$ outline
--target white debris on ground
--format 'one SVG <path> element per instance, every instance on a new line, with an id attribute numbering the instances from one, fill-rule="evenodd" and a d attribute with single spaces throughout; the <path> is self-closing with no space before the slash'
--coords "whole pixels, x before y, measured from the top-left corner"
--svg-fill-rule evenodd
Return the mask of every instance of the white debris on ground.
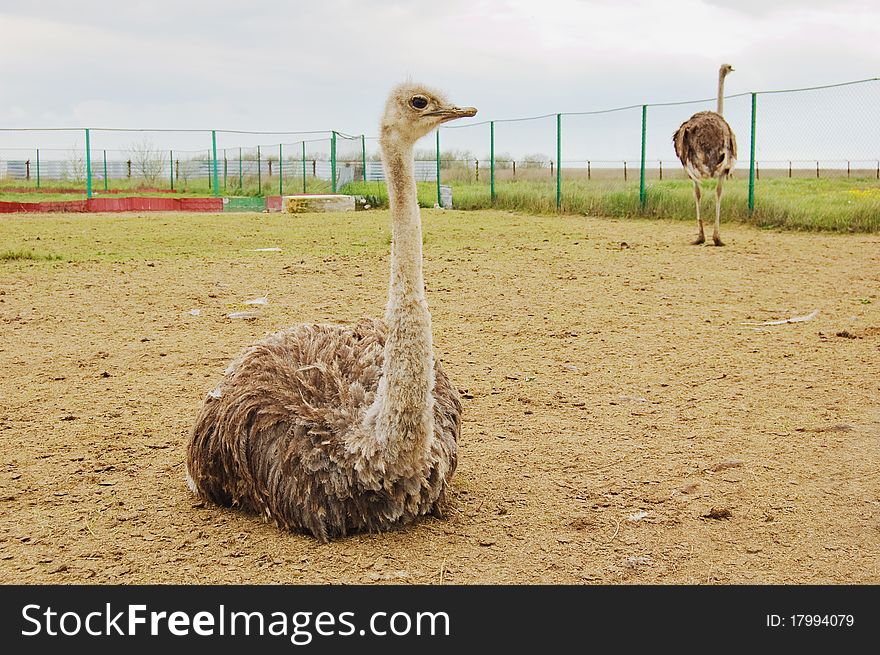
<path id="1" fill-rule="evenodd" d="M 188 313 L 193 316 L 200 316 L 201 314 L 201 310 L 199 309 L 190 309 Z"/>
<path id="2" fill-rule="evenodd" d="M 649 513 L 645 511 L 641 511 L 628 516 L 627 519 L 628 521 L 635 522 L 639 521 L 647 517 Z"/>
<path id="3" fill-rule="evenodd" d="M 819 314 L 819 309 L 815 309 L 808 314 L 801 316 L 796 316 L 791 318 L 760 322 L 746 322 L 741 325 L 760 326 L 764 326 L 779 325 L 809 321 L 815 318 Z"/>
<path id="4" fill-rule="evenodd" d="M 240 312 L 233 312 L 226 315 L 227 318 L 234 319 L 256 319 L 259 313 L 251 311 L 242 311 Z"/>
<path id="5" fill-rule="evenodd" d="M 277 247 L 267 247 L 265 248 L 258 248 L 251 250 L 254 252 L 281 252 L 283 248 Z"/>
<path id="6" fill-rule="evenodd" d="M 248 305 L 264 305 L 268 304 L 268 298 L 267 293 L 266 295 L 244 301 L 243 304 Z"/>

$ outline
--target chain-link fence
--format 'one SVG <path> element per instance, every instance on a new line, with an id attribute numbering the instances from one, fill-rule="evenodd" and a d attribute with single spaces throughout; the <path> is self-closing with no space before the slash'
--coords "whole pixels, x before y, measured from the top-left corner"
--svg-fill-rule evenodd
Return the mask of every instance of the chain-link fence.
<path id="1" fill-rule="evenodd" d="M 465 208 L 496 206 L 540 210 L 603 211 L 610 196 L 627 212 L 652 211 L 685 176 L 673 150 L 672 134 L 693 112 L 715 109 L 716 98 L 694 101 L 639 105 L 599 111 L 559 113 L 527 118 L 502 119 L 447 125 L 416 144 L 416 170 L 422 203 L 440 203 L 443 186 L 455 188 L 455 206 Z M 351 188 L 382 191 L 384 179 L 376 137 L 332 131 L 278 133 L 214 130 L 0 129 L 0 192 L 14 190 L 82 191 L 86 194 L 123 192 L 168 192 L 234 196 L 259 196 L 296 193 L 332 193 Z M 812 88 L 736 94 L 725 98 L 725 116 L 738 139 L 738 163 L 728 194 L 750 214 L 761 199 L 761 185 L 783 178 L 853 178 L 880 181 L 880 78 Z"/>
<path id="2" fill-rule="evenodd" d="M 84 129 L 0 129 L 0 193 L 14 191 L 83 192 L 88 197 L 98 194 L 123 192 L 261 196 L 300 193 L 333 193 L 349 182 L 365 181 L 366 143 L 364 136 L 349 136 L 337 132 L 279 133 L 212 130 Z"/>
<path id="3" fill-rule="evenodd" d="M 536 205 L 551 204 L 562 210 L 585 184 L 619 188 L 623 182 L 638 185 L 640 206 L 645 207 L 653 184 L 686 177 L 673 149 L 672 136 L 681 123 L 698 111 L 716 109 L 716 98 L 695 101 L 640 105 L 593 112 L 562 113 L 530 118 L 485 121 L 466 125 L 448 125 L 439 130 L 435 155 L 441 175 L 437 185 L 466 181 L 493 202 L 506 192 L 521 194 L 527 186 L 543 198 Z M 747 185 L 748 209 L 752 211 L 761 179 L 843 177 L 880 181 L 880 80 L 874 79 L 816 88 L 736 94 L 725 98 L 725 117 L 738 139 L 738 161 L 734 177 Z M 463 155 L 457 169 L 447 162 L 448 154 Z"/>

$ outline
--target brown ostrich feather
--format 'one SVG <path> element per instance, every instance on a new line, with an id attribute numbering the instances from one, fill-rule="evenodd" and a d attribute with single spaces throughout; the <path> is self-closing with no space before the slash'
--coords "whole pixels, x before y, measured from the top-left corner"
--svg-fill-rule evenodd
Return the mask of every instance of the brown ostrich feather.
<path id="1" fill-rule="evenodd" d="M 382 371 L 386 330 L 384 321 L 365 319 L 354 325 L 300 325 L 275 333 L 245 350 L 229 367 L 219 386 L 207 396 L 197 419 L 187 451 L 188 470 L 200 493 L 215 504 L 241 507 L 287 530 L 305 530 L 323 541 L 357 532 L 386 530 L 426 514 L 441 512 L 447 483 L 455 470 L 462 409 L 459 397 L 439 363 L 435 361 L 434 408 L 434 439 L 419 466 L 389 473 L 383 461 L 358 450 L 355 445 L 362 439 L 364 413 L 373 401 Z"/>
<path id="2" fill-rule="evenodd" d="M 736 163 L 737 149 L 735 136 L 726 120 L 716 112 L 703 111 L 695 114 L 681 125 L 675 133 L 673 139 L 676 154 L 691 177 L 695 180 L 728 176 Z M 699 177 L 695 179 L 692 171 Z"/>

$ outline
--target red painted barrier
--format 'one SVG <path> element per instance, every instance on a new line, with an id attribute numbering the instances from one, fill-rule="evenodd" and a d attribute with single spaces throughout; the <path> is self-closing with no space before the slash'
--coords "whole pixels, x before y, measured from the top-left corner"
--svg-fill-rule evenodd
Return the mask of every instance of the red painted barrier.
<path id="1" fill-rule="evenodd" d="M 0 213 L 11 213 L 28 212 L 32 213 L 55 212 L 115 212 L 138 211 L 180 211 L 203 212 L 223 212 L 223 199 L 214 197 L 206 198 L 195 198 L 191 197 L 177 198 L 137 197 L 113 198 L 103 197 L 86 200 L 56 201 L 47 201 L 31 203 L 0 201 Z"/>
<path id="2" fill-rule="evenodd" d="M 40 211 L 47 212 L 83 212 L 87 211 L 87 200 L 78 200 L 76 201 L 48 201 L 37 203 L 40 208 Z"/>
<path id="3" fill-rule="evenodd" d="M 266 209 L 271 212 L 279 212 L 283 210 L 282 196 L 279 195 L 275 196 L 266 196 Z"/>
<path id="4" fill-rule="evenodd" d="M 6 202 L 0 201 L 0 213 L 15 213 L 28 211 L 27 207 L 33 203 L 10 202 Z"/>
<path id="5" fill-rule="evenodd" d="M 214 198 L 180 198 L 180 209 L 185 211 L 223 212 L 223 199 L 218 197 Z"/>

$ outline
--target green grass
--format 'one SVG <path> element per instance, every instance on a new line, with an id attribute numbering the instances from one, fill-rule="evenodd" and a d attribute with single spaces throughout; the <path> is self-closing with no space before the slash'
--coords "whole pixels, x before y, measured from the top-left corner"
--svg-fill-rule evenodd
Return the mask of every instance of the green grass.
<path id="1" fill-rule="evenodd" d="M 14 180 L 9 179 L 0 181 L 0 201 L 30 202 L 85 199 L 87 191 L 85 183 L 67 180 L 42 180 L 41 189 L 37 189 L 35 181 Z M 112 193 L 104 192 L 103 181 L 93 181 L 93 196 L 98 196 L 120 197 L 124 195 L 139 196 L 153 196 L 171 194 L 167 179 L 158 179 L 154 185 L 148 185 L 142 180 L 124 180 L 110 180 L 109 188 Z M 185 190 L 176 188 L 173 194 L 182 195 L 207 195 L 207 182 L 203 180 L 203 187 L 193 187 Z"/>
<path id="2" fill-rule="evenodd" d="M 5 214 L 0 222 L 0 242 L 12 252 L 27 251 L 38 242 L 41 250 L 65 253 L 65 260 L 93 261 L 161 260 L 200 257 L 218 260 L 248 258 L 283 258 L 286 263 L 315 255 L 343 256 L 364 252 L 387 253 L 390 224 L 387 212 L 353 212 L 340 214 L 298 215 L 259 213 L 109 214 Z M 328 231 L 321 225 L 328 221 L 340 226 L 339 233 Z M 284 252 L 255 252 L 255 248 L 282 247 Z M 8 256 L 10 266 L 16 260 Z"/>
<path id="3" fill-rule="evenodd" d="M 779 178 L 758 180 L 756 187 L 754 213 L 748 211 L 748 182 L 743 177 L 725 181 L 722 208 L 722 221 L 799 230 L 870 232 L 880 231 L 880 182 L 874 179 L 833 177 L 823 178 Z M 626 218 L 640 216 L 694 221 L 692 185 L 688 180 L 652 180 L 647 184 L 645 208 L 640 207 L 638 182 L 562 178 L 562 213 Z M 487 182 L 452 182 L 454 206 L 459 209 L 472 210 L 495 208 L 543 215 L 556 213 L 555 185 L 549 180 L 545 181 L 523 180 L 497 182 L 495 203 L 491 202 Z M 238 189 L 237 178 L 229 178 L 223 194 L 228 197 L 271 195 L 279 193 L 278 177 L 263 177 L 259 189 L 255 177 L 246 178 L 242 189 Z M 358 182 L 344 186 L 340 192 L 366 196 L 373 207 L 387 207 L 387 192 L 384 183 Z M 5 192 L 0 184 L 0 200 L 27 202 L 82 199 L 86 191 L 74 193 Z M 701 209 L 704 219 L 714 220 L 714 181 L 704 182 Z M 433 207 L 436 202 L 436 184 L 418 183 L 418 197 L 422 207 Z M 176 195 L 211 195 L 205 179 L 180 189 Z M 308 193 L 330 193 L 329 182 L 309 178 L 307 188 Z M 301 178 L 285 178 L 284 194 L 301 193 Z M 131 184 L 130 195 L 140 196 L 158 195 Z M 120 188 L 124 181 L 114 181 L 112 188 Z M 94 189 L 98 198 L 103 191 L 100 185 Z"/>
<path id="4" fill-rule="evenodd" d="M 39 248 L 48 252 L 63 252 L 66 260 L 77 262 L 163 261 L 189 259 L 212 261 L 275 261 L 279 267 L 292 266 L 295 270 L 299 262 L 364 256 L 386 258 L 390 252 L 390 213 L 386 210 L 293 215 L 277 213 L 90 214 L 6 214 L 0 222 L 0 243 L 13 250 L 29 250 L 39 243 Z M 587 218 L 562 215 L 511 217 L 509 213 L 496 211 L 456 212 L 425 210 L 423 214 L 423 241 L 436 257 L 457 257 L 478 243 L 494 250 L 504 243 L 533 241 L 538 230 L 543 245 L 564 247 Z M 256 252 L 257 248 L 281 247 L 281 252 Z M 17 265 L 15 261 L 0 262 L 0 267 Z"/>
<path id="5" fill-rule="evenodd" d="M 15 250 L 6 250 L 0 253 L 0 261 L 18 261 L 22 260 L 43 261 L 56 261 L 64 259 L 62 256 L 54 254 L 39 254 L 30 249 L 23 248 Z"/>
<path id="6" fill-rule="evenodd" d="M 746 179 L 725 180 L 722 204 L 722 222 L 734 221 L 764 227 L 776 227 L 789 229 L 866 232 L 880 231 L 880 183 L 873 179 L 839 178 L 810 179 L 778 178 L 756 182 L 755 209 L 750 215 L 748 208 L 748 183 Z M 638 182 L 562 180 L 562 212 L 623 218 L 638 216 L 695 221 L 692 183 L 687 180 L 650 181 L 646 189 L 646 207 L 640 207 Z M 488 183 L 452 183 L 454 207 L 467 210 L 494 208 L 537 214 L 556 213 L 555 184 L 532 181 L 505 181 L 496 184 L 496 201 L 491 203 Z M 387 206 L 387 192 L 383 184 L 371 182 L 348 184 L 342 192 L 366 196 L 372 206 Z M 714 180 L 703 184 L 701 211 L 704 219 L 714 220 Z M 418 183 L 419 202 L 424 207 L 432 207 L 436 202 L 436 184 Z"/>
<path id="7" fill-rule="evenodd" d="M 207 178 L 201 178 L 190 181 L 176 180 L 174 192 L 170 188 L 168 179 L 158 179 L 151 187 L 158 190 L 146 190 L 143 180 L 110 180 L 109 188 L 112 193 L 104 191 L 103 181 L 96 181 L 93 185 L 93 197 L 120 197 L 124 196 L 143 197 L 161 196 L 166 197 L 193 196 L 203 197 L 213 195 L 213 189 L 209 187 Z M 84 182 L 72 182 L 60 180 L 44 180 L 41 187 L 48 192 L 38 191 L 33 180 L 28 183 L 23 181 L 0 181 L 0 201 L 25 202 L 80 200 L 86 197 L 86 186 Z M 256 176 L 246 176 L 240 186 L 237 176 L 227 178 L 225 186 L 220 176 L 220 195 L 226 197 L 252 197 L 272 195 L 279 195 L 280 189 L 278 174 L 271 176 L 263 175 L 259 181 Z M 307 177 L 307 193 L 331 193 L 330 181 Z M 302 178 L 292 174 L 284 178 L 283 194 L 302 193 Z M 63 193 L 53 192 L 52 189 L 64 189 Z"/>
<path id="8" fill-rule="evenodd" d="M 278 213 L 84 214 L 7 214 L 0 222 L 0 241 L 8 250 L 0 255 L 0 270 L 20 266 L 68 266 L 58 262 L 60 255 L 39 253 L 64 253 L 64 262 L 155 262 L 176 260 L 275 262 L 279 271 L 290 269 L 295 274 L 300 264 L 349 258 L 386 259 L 390 241 L 390 219 L 388 210 L 292 215 Z M 435 264 L 470 257 L 475 250 L 516 258 L 519 266 L 525 254 L 512 246 L 525 243 L 537 248 L 566 251 L 598 222 L 595 218 L 572 214 L 549 213 L 541 216 L 503 211 L 447 211 L 427 209 L 423 211 L 424 244 Z M 656 226 L 643 219 L 631 219 L 632 226 L 617 218 L 613 223 L 623 236 L 633 229 L 651 235 L 656 230 L 675 232 L 680 243 L 684 245 L 691 234 L 691 225 L 664 223 Z M 852 301 L 864 304 L 871 300 L 868 294 L 857 294 Z M 282 251 L 257 251 L 257 249 L 279 247 Z M 842 234 L 838 238 L 857 238 Z"/>

